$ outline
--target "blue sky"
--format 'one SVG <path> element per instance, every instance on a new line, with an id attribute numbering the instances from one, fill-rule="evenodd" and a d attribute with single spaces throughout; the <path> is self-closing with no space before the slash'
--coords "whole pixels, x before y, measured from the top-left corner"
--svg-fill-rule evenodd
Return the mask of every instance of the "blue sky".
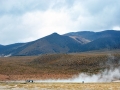
<path id="1" fill-rule="evenodd" d="M 62 34 L 70 32 L 83 31 L 101 31 L 105 30 L 112 29 L 120 30 L 120 0 L 0 0 L 0 44 L 6 45 L 7 44 L 17 43 L 22 42 L 27 42 L 38 39 L 45 36 L 55 32 Z"/>

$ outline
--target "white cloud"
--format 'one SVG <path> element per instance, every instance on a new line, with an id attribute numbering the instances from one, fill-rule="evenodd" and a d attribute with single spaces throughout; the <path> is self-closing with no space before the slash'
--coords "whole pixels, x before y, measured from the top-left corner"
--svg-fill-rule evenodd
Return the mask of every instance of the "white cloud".
<path id="1" fill-rule="evenodd" d="M 24 42 L 34 40 L 55 32 L 62 34 L 69 32 L 81 31 L 83 30 L 98 31 L 108 29 L 119 29 L 120 21 L 119 17 L 120 15 L 119 11 L 120 7 L 119 5 L 120 1 L 118 0 L 114 0 L 104 1 L 104 2 L 100 0 L 62 0 L 26 0 L 28 1 L 20 0 L 4 0 L 0 1 L 0 44 L 6 44 L 18 42 Z"/>
<path id="2" fill-rule="evenodd" d="M 66 12 L 63 10 L 59 11 L 61 12 L 56 12 L 50 9 L 51 10 L 49 10 L 45 12 L 38 11 L 27 13 L 24 15 L 23 14 L 22 21 L 23 27 L 24 25 L 27 30 L 29 29 L 30 30 L 29 34 L 30 32 L 34 35 L 31 35 L 36 38 L 34 39 L 40 38 L 38 37 L 42 37 L 46 35 L 50 34 L 54 32 L 56 32 L 60 34 L 62 34 L 66 33 L 70 31 L 74 31 L 74 28 L 77 27 L 76 24 L 77 26 L 76 22 L 72 21 L 70 17 L 67 12 Z"/>
<path id="3" fill-rule="evenodd" d="M 120 26 L 115 26 L 114 25 L 113 30 L 120 30 Z"/>

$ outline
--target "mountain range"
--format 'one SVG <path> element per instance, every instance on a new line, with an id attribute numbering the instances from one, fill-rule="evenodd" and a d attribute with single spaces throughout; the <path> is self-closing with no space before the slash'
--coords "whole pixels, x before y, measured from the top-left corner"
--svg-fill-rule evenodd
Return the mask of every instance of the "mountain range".
<path id="1" fill-rule="evenodd" d="M 37 40 L 25 43 L 18 43 L 7 45 L 0 45 L 0 56 L 10 56 L 8 55 L 17 56 L 25 56 L 30 55 L 28 56 L 36 55 L 52 53 L 71 53 L 82 52 L 95 50 L 112 49 L 120 49 L 120 31 L 114 30 L 106 30 L 99 32 L 83 31 L 77 32 L 73 32 L 67 33 L 63 35 L 60 35 L 56 33 L 51 33 L 53 34 L 44 37 Z"/>

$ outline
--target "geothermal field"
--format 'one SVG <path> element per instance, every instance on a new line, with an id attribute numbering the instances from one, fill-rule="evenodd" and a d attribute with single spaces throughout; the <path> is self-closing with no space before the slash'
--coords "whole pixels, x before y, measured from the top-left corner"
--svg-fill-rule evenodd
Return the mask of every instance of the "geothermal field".
<path id="1" fill-rule="evenodd" d="M 116 52 L 117 53 L 106 53 L 101 52 L 97 53 L 82 53 L 62 54 L 48 54 L 37 56 L 23 56 L 5 57 L 0 57 L 0 90 L 120 90 L 120 54 Z M 25 82 L 29 80 L 31 80 L 30 82 Z"/>

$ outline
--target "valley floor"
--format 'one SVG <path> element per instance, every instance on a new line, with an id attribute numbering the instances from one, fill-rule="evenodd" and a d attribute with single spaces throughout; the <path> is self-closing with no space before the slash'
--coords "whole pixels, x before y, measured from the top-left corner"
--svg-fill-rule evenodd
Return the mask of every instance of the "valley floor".
<path id="1" fill-rule="evenodd" d="M 120 83 L 83 83 L 85 84 L 81 83 L 10 83 L 6 82 L 8 83 L 3 82 L 5 83 L 0 83 L 0 90 L 120 90 Z"/>

